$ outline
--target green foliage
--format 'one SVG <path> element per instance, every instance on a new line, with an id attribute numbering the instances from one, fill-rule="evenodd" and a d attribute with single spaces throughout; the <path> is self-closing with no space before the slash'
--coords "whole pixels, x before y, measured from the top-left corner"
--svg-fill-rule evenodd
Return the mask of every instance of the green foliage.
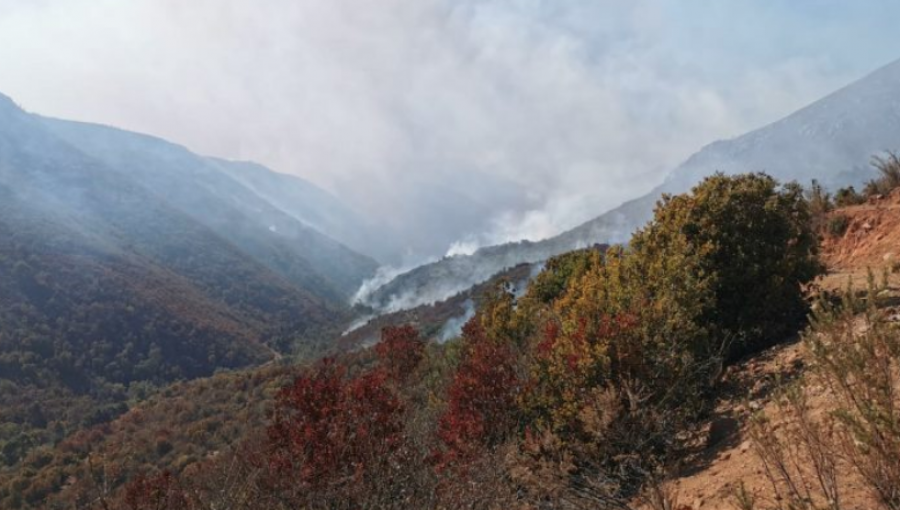
<path id="1" fill-rule="evenodd" d="M 648 283 L 650 301 L 670 301 L 676 310 L 686 310 L 680 316 L 693 322 L 699 333 L 695 338 L 709 343 L 705 348 L 712 352 L 723 350 L 731 358 L 761 349 L 796 331 L 803 322 L 808 308 L 802 288 L 825 270 L 817 258 L 817 239 L 811 227 L 809 207 L 799 186 L 793 183 L 780 188 L 772 177 L 761 174 L 747 174 L 734 177 L 719 175 L 708 178 L 686 195 L 664 198 L 657 208 L 654 220 L 634 237 L 632 244 L 640 274 Z"/>
<path id="2" fill-rule="evenodd" d="M 810 187 L 806 194 L 806 200 L 808 204 L 809 213 L 814 231 L 819 230 L 828 213 L 832 211 L 835 204 L 831 196 L 818 181 L 814 179 L 811 183 Z"/>
<path id="3" fill-rule="evenodd" d="M 584 249 L 570 252 L 550 258 L 546 263 L 543 269 L 529 285 L 527 296 L 526 300 L 532 300 L 544 305 L 552 303 L 564 293 L 570 283 L 575 281 L 597 263 L 598 259 L 596 255 L 599 250 L 591 249 Z"/>
<path id="4" fill-rule="evenodd" d="M 846 207 L 860 204 L 865 202 L 865 197 L 858 193 L 853 186 L 848 186 L 850 187 L 841 188 L 835 193 L 834 202 L 837 207 Z"/>
<path id="5" fill-rule="evenodd" d="M 840 213 L 829 218 L 827 226 L 827 231 L 830 236 L 835 237 L 839 237 L 843 236 L 849 226 L 850 221 L 848 216 Z"/>
<path id="6" fill-rule="evenodd" d="M 385 329 L 378 346 L 341 355 L 338 372 L 313 367 L 283 391 L 268 426 L 258 424 L 274 392 L 223 407 L 212 422 L 196 416 L 172 429 L 157 425 L 138 451 L 146 474 L 179 465 L 177 484 L 137 482 L 131 494 L 156 496 L 178 486 L 230 508 L 317 506 L 344 499 L 356 508 L 398 503 L 413 507 L 476 507 L 497 505 L 508 497 L 543 508 L 562 497 L 582 506 L 623 505 L 650 479 L 679 457 L 696 422 L 712 404 L 711 392 L 727 359 L 761 348 L 795 332 L 806 316 L 802 289 L 820 272 L 808 201 L 799 185 L 780 186 L 766 175 L 711 176 L 685 195 L 662 198 L 649 225 L 637 232 L 627 247 L 582 250 L 551 259 L 520 300 L 503 284 L 475 295 L 479 309 L 464 329 L 463 337 L 441 345 L 423 345 L 413 327 Z M 201 462 L 203 449 L 187 447 L 176 430 L 185 429 L 211 449 L 210 435 L 233 441 L 226 410 L 253 407 L 255 430 L 267 432 L 265 439 L 254 436 L 219 458 Z M 70 448 L 80 465 L 97 441 L 122 464 L 109 466 L 126 473 L 112 484 L 135 478 L 136 468 L 123 466 L 123 453 L 99 438 L 84 436 Z M 98 436 L 135 423 L 132 410 Z M 143 359 L 148 366 L 164 362 L 150 344 Z M 176 400 L 181 387 L 165 389 L 151 398 Z M 111 386 L 125 398 L 145 390 Z M 67 462 L 54 456 L 48 467 Z M 92 494 L 82 487 L 82 502 Z"/>
<path id="7" fill-rule="evenodd" d="M 703 181 L 689 194 L 663 197 L 651 222 L 631 239 L 630 247 L 574 254 L 552 261 L 526 297 L 521 312 L 529 314 L 538 338 L 532 341 L 531 380 L 521 401 L 536 432 L 537 444 L 523 446 L 524 463 L 537 463 L 548 456 L 568 458 L 574 475 L 594 477 L 599 491 L 609 496 L 632 494 L 646 474 L 666 465 L 682 446 L 679 440 L 709 405 L 708 392 L 718 377 L 725 359 L 759 349 L 799 330 L 807 309 L 802 288 L 821 272 L 807 199 L 798 185 L 780 186 L 767 175 L 754 174 L 731 177 L 717 175 Z"/>

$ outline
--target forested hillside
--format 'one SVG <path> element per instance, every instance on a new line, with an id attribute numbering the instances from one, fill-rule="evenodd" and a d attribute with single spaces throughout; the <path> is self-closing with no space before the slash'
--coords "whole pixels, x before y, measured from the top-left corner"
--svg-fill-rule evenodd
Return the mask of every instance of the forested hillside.
<path id="1" fill-rule="evenodd" d="M 162 200 L 169 206 L 208 228 L 260 263 L 291 282 L 327 300 L 344 301 L 355 292 L 363 280 L 373 275 L 377 265 L 375 261 L 351 250 L 308 225 L 259 195 L 232 176 L 255 169 L 248 165 L 204 158 L 163 140 L 108 127 L 50 119 L 41 119 L 41 124 L 51 132 L 83 153 L 104 164 L 105 168 L 122 174 Z M 277 177 L 272 173 L 268 173 L 269 180 Z"/>
<path id="2" fill-rule="evenodd" d="M 20 461 L 41 444 L 51 444 L 80 429 L 112 419 L 155 387 L 179 380 L 210 376 L 218 370 L 254 366 L 284 355 L 319 352 L 353 317 L 345 302 L 347 293 L 374 268 L 374 262 L 315 232 L 263 202 L 225 176 L 201 178 L 211 172 L 198 157 L 163 142 L 120 133 L 116 151 L 91 147 L 88 140 L 64 140 L 46 128 L 48 121 L 23 112 L 6 98 L 0 98 L 0 410 L 0 471 L 20 469 Z M 285 232 L 277 235 L 262 225 L 270 222 Z M 91 156 L 95 149 L 105 160 Z M 74 143 L 89 145 L 84 151 Z"/>
<path id="3" fill-rule="evenodd" d="M 87 494 L 131 508 L 207 508 L 214 499 L 231 508 L 275 508 L 388 506 L 396 502 L 415 507 L 495 507 L 518 503 L 540 507 L 542 501 L 570 501 L 573 507 L 610 502 L 626 505 L 688 449 L 708 412 L 724 368 L 743 355 L 754 353 L 801 330 L 808 305 L 801 291 L 821 272 L 810 207 L 798 185 L 783 186 L 763 175 L 709 178 L 688 194 L 663 200 L 652 222 L 633 236 L 628 248 L 577 251 L 551 260 L 520 297 L 504 284 L 482 295 L 460 338 L 441 344 L 424 342 L 414 327 L 387 327 L 375 347 L 305 366 L 268 404 L 274 407 L 269 419 L 246 430 L 239 445 L 195 463 L 173 465 L 169 457 L 144 449 L 134 457 L 151 466 L 144 476 L 120 476 L 121 489 L 101 495 L 85 476 L 86 448 L 76 454 L 50 453 L 47 461 L 80 478 L 59 502 Z M 111 452 L 109 440 L 98 435 L 95 448 Z"/>

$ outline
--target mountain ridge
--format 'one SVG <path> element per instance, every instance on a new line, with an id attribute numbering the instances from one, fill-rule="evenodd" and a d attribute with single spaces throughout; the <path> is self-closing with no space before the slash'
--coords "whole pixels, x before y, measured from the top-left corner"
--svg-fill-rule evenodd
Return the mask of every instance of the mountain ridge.
<path id="1" fill-rule="evenodd" d="M 795 180 L 805 185 L 814 179 L 831 188 L 850 185 L 858 186 L 876 174 L 868 165 L 872 156 L 900 146 L 900 58 L 786 116 L 739 136 L 709 143 L 672 170 L 661 184 L 646 194 L 624 202 L 619 206 L 558 235 L 541 241 L 512 243 L 482 248 L 472 254 L 445 258 L 413 269 L 398 276 L 369 294 L 365 302 L 377 310 L 395 311 L 398 303 L 413 306 L 433 302 L 468 288 L 507 268 L 520 263 L 534 263 L 556 254 L 597 243 L 624 242 L 632 232 L 650 219 L 654 205 L 662 193 L 683 193 L 703 177 L 719 171 L 729 174 L 763 171 L 784 182 Z"/>
<path id="2" fill-rule="evenodd" d="M 264 264 L 295 283 L 321 289 L 330 300 L 345 300 L 361 281 L 372 274 L 377 266 L 375 261 L 354 252 L 345 246 L 294 218 L 264 199 L 220 169 L 223 163 L 196 155 L 184 147 L 153 136 L 134 133 L 108 126 L 46 118 L 41 118 L 42 124 L 59 137 L 106 164 L 109 168 L 129 176 L 182 212 L 216 231 Z M 316 277 L 317 272 L 326 278 Z"/>
<path id="3" fill-rule="evenodd" d="M 174 381 L 207 377 L 218 371 L 261 365 L 287 354 L 319 354 L 355 315 L 346 304 L 346 291 L 376 265 L 373 261 L 300 226 L 298 222 L 269 205 L 267 215 L 255 217 L 249 207 L 263 204 L 237 184 L 194 188 L 188 177 L 217 170 L 194 155 L 175 151 L 175 162 L 142 149 L 101 159 L 91 155 L 99 150 L 71 135 L 66 141 L 49 129 L 47 120 L 26 112 L 7 99 L 0 98 L 0 343 L 0 473 L 36 449 L 54 443 L 72 431 L 106 422 L 125 412 L 134 396 Z M 303 255 L 316 247 L 302 245 L 302 241 L 320 242 L 338 269 L 343 263 L 363 269 L 339 289 Z M 287 227 L 283 237 L 262 227 L 272 217 Z M 185 201 L 182 192 L 197 193 L 198 203 Z M 186 176 L 166 182 L 165 177 L 182 170 Z M 164 140 L 140 139 L 157 148 Z M 179 167 L 184 157 L 197 167 Z M 246 198 L 249 203 L 232 204 L 234 198 Z M 159 182 L 150 180 L 154 170 L 158 170 Z"/>

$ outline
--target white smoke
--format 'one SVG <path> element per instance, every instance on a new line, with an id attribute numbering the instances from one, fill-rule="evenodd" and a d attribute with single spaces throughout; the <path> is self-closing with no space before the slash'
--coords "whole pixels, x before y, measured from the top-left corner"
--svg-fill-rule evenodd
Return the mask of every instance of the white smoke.
<path id="1" fill-rule="evenodd" d="M 351 299 L 351 304 L 367 304 L 369 296 L 375 291 L 398 276 L 408 271 L 412 267 L 402 268 L 387 266 L 380 266 L 377 270 L 375 275 L 369 279 L 365 280 Z"/>
<path id="2" fill-rule="evenodd" d="M 469 238 L 469 239 L 457 241 L 453 242 L 448 249 L 445 256 L 448 257 L 458 256 L 460 255 L 465 256 L 473 254 L 481 247 L 481 243 L 473 239 Z"/>
<path id="3" fill-rule="evenodd" d="M 439 342 L 442 343 L 457 337 L 461 335 L 463 326 L 474 316 L 476 311 L 474 303 L 470 298 L 464 303 L 465 309 L 463 314 L 452 318 L 447 321 L 442 328 L 437 337 Z"/>
<path id="4" fill-rule="evenodd" d="M 898 44 L 891 22 L 900 14 L 900 2 L 831 2 L 814 18 L 790 2 L 732 1 L 725 8 L 708 2 L 653 1 L 385 0 L 376 4 L 354 0 L 40 0 L 0 0 L 0 89 L 34 111 L 51 116 L 93 121 L 162 136 L 204 154 L 260 162 L 274 169 L 307 177 L 364 213 L 387 223 L 401 244 L 421 256 L 440 256 L 456 240 L 452 253 L 466 253 L 472 246 L 552 235 L 648 190 L 683 158 L 711 140 L 731 136 L 780 117 L 888 60 Z"/>
<path id="5" fill-rule="evenodd" d="M 372 314 L 366 314 L 356 319 L 342 332 L 342 337 L 364 326 L 370 322 L 376 316 Z"/>

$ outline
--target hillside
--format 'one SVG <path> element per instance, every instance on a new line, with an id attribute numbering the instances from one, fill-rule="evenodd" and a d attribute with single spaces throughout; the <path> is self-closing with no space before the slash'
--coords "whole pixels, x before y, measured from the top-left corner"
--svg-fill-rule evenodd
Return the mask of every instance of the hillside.
<path id="1" fill-rule="evenodd" d="M 275 172 L 263 166 L 251 162 L 229 161 L 213 158 L 205 158 L 210 162 L 217 164 L 222 171 L 292 217 L 359 253 L 367 255 L 383 263 L 394 263 L 402 256 L 402 251 L 386 227 L 359 215 L 329 193 L 296 176 Z"/>
<path id="2" fill-rule="evenodd" d="M 559 253 L 597 243 L 621 242 L 651 218 L 654 205 L 662 193 L 682 193 L 703 177 L 718 172 L 729 174 L 763 171 L 784 182 L 795 181 L 805 185 L 814 179 L 832 189 L 847 185 L 859 185 L 876 174 L 869 164 L 872 155 L 900 147 L 900 59 L 776 122 L 733 139 L 714 142 L 702 149 L 672 171 L 661 185 L 649 192 L 571 230 L 544 241 L 515 243 L 479 249 L 473 255 L 451 257 L 413 269 L 374 291 L 366 301 L 374 307 L 390 310 L 400 306 L 413 306 L 449 296 L 485 279 L 498 271 L 522 262 L 533 263 Z"/>
<path id="3" fill-rule="evenodd" d="M 165 491 L 191 486 L 199 498 L 223 498 L 226 507 L 292 508 L 302 501 L 352 500 L 380 508 L 405 493 L 417 507 L 468 507 L 491 487 L 488 508 L 514 497 L 509 483 L 522 484 L 521 502 L 540 500 L 543 483 L 529 478 L 532 429 L 557 433 L 586 474 L 601 476 L 607 471 L 593 459 L 605 459 L 613 469 L 633 445 L 648 463 L 693 419 L 678 410 L 707 400 L 716 364 L 693 364 L 691 352 L 711 353 L 700 343 L 715 331 L 702 329 L 708 322 L 725 329 L 731 321 L 762 321 L 768 331 L 796 327 L 797 315 L 782 311 L 804 306 L 799 284 L 815 272 L 814 252 L 798 192 L 776 191 L 773 180 L 759 176 L 745 176 L 738 180 L 710 180 L 705 187 L 729 186 L 730 192 L 708 195 L 712 201 L 738 197 L 712 218 L 718 223 L 736 218 L 734 206 L 750 207 L 737 222 L 710 235 L 747 237 L 741 259 L 773 256 L 754 272 L 735 271 L 717 254 L 728 254 L 729 246 L 701 256 L 714 275 L 707 282 L 724 282 L 719 292 L 694 278 L 673 281 L 671 274 L 690 276 L 694 251 L 677 242 L 659 251 L 582 250 L 551 259 L 535 278 L 531 267 L 521 266 L 506 275 L 515 285 L 501 290 L 491 285 L 432 307 L 380 318 L 358 330 L 354 348 L 389 321 L 415 320 L 422 333 L 411 327 L 387 328 L 373 349 L 354 349 L 330 360 L 280 371 L 276 365 L 180 384 L 131 398 L 123 415 L 56 438 L 57 446 L 30 448 L 11 469 L 0 470 L 0 495 L 8 505 L 32 507 L 45 500 L 63 508 L 67 501 L 103 502 L 148 498 L 158 502 L 159 493 L 143 489 L 144 475 L 181 481 Z M 646 409 L 604 408 L 622 419 L 594 422 L 588 416 L 600 397 L 584 390 L 630 383 L 616 373 L 629 374 L 646 384 L 649 407 L 665 414 L 651 420 Z M 729 315 L 730 296 L 743 291 L 746 277 L 761 272 L 790 271 L 772 279 L 768 299 L 741 303 L 739 315 Z M 622 464 L 622 479 L 611 494 L 618 498 L 634 493 L 636 473 Z M 610 427 L 612 442 L 591 440 L 590 429 L 573 434 L 572 427 Z M 741 332 L 743 350 L 770 342 Z M 298 376 L 273 398 L 273 392 L 289 373 Z M 453 322 L 466 323 L 461 333 L 441 334 Z M 699 309 L 685 293 L 718 308 Z M 666 226 L 662 215 L 657 227 L 683 233 L 690 229 Z M 292 448 L 291 460 L 282 465 L 280 449 Z M 763 308 L 759 315 L 746 314 L 747 305 Z M 645 307 L 649 290 L 659 304 Z M 775 198 L 781 205 L 766 212 L 763 208 Z M 548 469 L 550 475 L 566 473 L 563 466 Z M 674 274 L 652 268 L 678 266 Z M 640 324 L 653 336 L 636 335 Z M 734 337 L 728 330 L 715 334 L 722 339 Z M 657 290 L 651 284 L 659 277 L 665 284 Z M 777 264 L 784 257 L 795 257 L 790 264 Z M 627 438 L 635 429 L 640 442 Z M 548 449 L 547 463 L 558 453 Z M 699 222 L 708 209 L 697 209 Z M 672 259 L 654 260 L 658 253 Z M 559 427 L 544 428 L 559 419 Z M 524 291 L 519 281 L 530 280 Z M 653 347 L 667 341 L 671 347 Z"/>
<path id="4" fill-rule="evenodd" d="M 438 342 L 444 342 L 460 335 L 462 326 L 473 316 L 476 305 L 486 293 L 501 283 L 510 285 L 518 293 L 524 292 L 529 281 L 540 271 L 540 266 L 529 264 L 520 264 L 509 269 L 502 271 L 485 281 L 462 291 L 446 299 L 437 302 L 375 316 L 365 316 L 357 321 L 351 329 L 343 333 L 338 341 L 342 349 L 352 349 L 374 345 L 380 338 L 381 330 L 385 327 L 392 326 L 411 325 L 417 329 L 423 338 Z"/>
<path id="5" fill-rule="evenodd" d="M 841 230 L 826 236 L 823 241 L 824 259 L 838 277 L 844 275 L 864 275 L 867 267 L 879 273 L 884 269 L 889 270 L 900 265 L 900 188 L 885 196 L 872 198 L 863 204 L 842 208 L 830 214 L 831 221 L 842 225 Z"/>
<path id="6" fill-rule="evenodd" d="M 756 420 L 764 412 L 774 430 L 794 430 L 793 415 L 781 405 L 781 383 L 804 380 L 815 361 L 805 343 L 762 335 L 757 346 L 777 345 L 711 370 L 712 382 L 691 382 L 665 366 L 641 376 L 641 363 L 633 376 L 668 391 L 686 391 L 687 403 L 706 402 L 694 420 L 681 413 L 681 406 L 659 408 L 660 415 L 643 408 L 601 407 L 602 412 L 625 413 L 620 420 L 596 422 L 588 408 L 577 415 L 584 427 L 603 427 L 605 436 L 573 434 L 566 426 L 534 444 L 535 436 L 504 421 L 519 399 L 497 400 L 496 394 L 511 391 L 525 402 L 542 395 L 558 404 L 544 404 L 514 415 L 537 427 L 547 426 L 531 413 L 568 414 L 571 401 L 606 407 L 610 396 L 583 392 L 589 383 L 602 388 L 616 379 L 595 378 L 585 371 L 592 366 L 628 371 L 626 365 L 604 363 L 605 356 L 627 356 L 653 351 L 633 351 L 632 313 L 669 316 L 672 306 L 685 306 L 660 298 L 667 305 L 637 308 L 625 315 L 608 316 L 601 307 L 608 297 L 628 298 L 608 282 L 623 282 L 616 251 L 585 250 L 552 259 L 536 278 L 533 268 L 523 264 L 489 282 L 434 305 L 378 317 L 350 332 L 341 341 L 348 350 L 333 361 L 308 366 L 285 366 L 277 363 L 178 384 L 128 400 L 128 411 L 113 419 L 58 438 L 58 446 L 32 449 L 21 462 L 27 469 L 0 470 L 0 501 L 19 501 L 27 508 L 46 500 L 51 508 L 67 508 L 67 503 L 96 501 L 109 486 L 108 498 L 121 498 L 123 487 L 134 487 L 141 475 L 170 471 L 187 487 L 206 498 L 215 490 L 223 502 L 242 498 L 241 508 L 270 508 L 246 494 L 267 497 L 275 489 L 260 480 L 273 475 L 258 456 L 270 455 L 272 424 L 288 401 L 275 392 L 291 380 L 326 384 L 329 379 L 303 379 L 329 373 L 330 362 L 346 371 L 347 381 L 367 381 L 405 404 L 392 411 L 401 413 L 409 445 L 398 451 L 409 458 L 391 468 L 425 506 L 440 505 L 435 501 L 489 501 L 486 509 L 520 502 L 527 509 L 558 493 L 580 504 L 599 498 L 607 488 L 590 477 L 608 468 L 596 461 L 626 445 L 637 447 L 663 429 L 665 438 L 683 443 L 667 462 L 666 476 L 641 490 L 625 485 L 622 494 L 638 495 L 627 503 L 615 499 L 618 508 L 665 508 L 647 504 L 653 490 L 679 504 L 666 509 L 732 508 L 738 489 L 756 498 L 756 509 L 771 508 L 770 480 L 759 452 Z M 899 192 L 870 202 L 829 212 L 824 225 L 831 225 L 831 218 L 851 217 L 841 235 L 824 232 L 822 258 L 827 264 L 826 289 L 846 285 L 846 275 L 888 269 L 888 288 L 878 293 L 887 320 L 897 322 L 898 273 L 885 251 L 895 245 Z M 384 383 L 378 374 L 386 366 L 404 366 L 409 345 L 402 340 L 386 352 L 384 341 L 374 348 L 365 348 L 382 339 L 380 329 L 412 322 L 427 341 L 417 358 L 419 365 L 397 373 L 395 382 Z M 874 505 L 868 486 L 853 476 L 842 476 L 843 509 L 864 509 Z M 470 402 L 477 411 L 483 398 L 490 406 L 478 412 L 493 418 L 473 429 L 466 429 L 468 421 L 450 422 L 440 417 Z M 753 271 L 733 271 L 741 312 L 758 305 L 782 308 L 744 291 L 743 278 Z M 816 385 L 807 386 L 813 416 L 824 416 L 836 400 Z M 474 441 L 478 448 L 455 460 L 440 461 L 435 452 L 457 447 L 457 441 Z M 742 235 L 767 235 L 770 230 L 755 213 L 744 216 Z M 292 398 L 328 406 L 330 385 Z M 624 343 L 602 351 L 579 351 L 579 347 L 622 335 Z M 481 443 L 480 430 L 509 430 L 508 443 Z M 655 449 L 639 450 L 648 457 L 613 456 L 612 465 L 651 462 Z M 454 475 L 467 482 L 458 488 L 448 481 L 438 482 L 457 461 L 468 467 Z M 786 248 L 774 240 L 767 248 L 754 242 L 744 247 L 760 251 L 739 256 L 754 257 Z M 372 388 L 349 386 L 366 397 L 354 406 L 382 402 Z M 478 351 L 501 337 L 513 351 Z M 382 487 L 395 476 L 374 468 L 375 487 Z M 728 302 L 724 297 L 709 320 L 724 321 Z M 497 293 L 491 290 L 501 278 L 514 283 L 510 293 Z M 770 324 L 760 332 L 777 331 L 778 321 L 771 312 L 759 316 Z M 327 431 L 338 430 L 343 413 L 324 419 Z M 560 392 L 534 394 L 535 385 L 562 385 Z M 480 352 L 488 357 L 484 365 L 468 366 L 466 360 Z M 462 439 L 446 435 L 447 424 L 460 423 Z M 443 337 L 449 326 L 469 321 L 461 336 L 457 332 Z M 473 324 L 489 327 L 493 336 L 474 336 Z M 520 380 L 495 376 L 513 366 Z M 582 364 L 581 357 L 600 352 L 595 364 Z M 735 257 L 724 244 L 726 270 Z M 584 329 L 596 320 L 597 331 L 582 337 Z M 472 398 L 454 400 L 458 392 L 476 392 Z M 521 492 L 506 492 L 513 476 Z M 351 491 L 337 478 L 337 495 Z M 681 363 L 681 357 L 663 357 L 661 363 Z M 567 333 L 552 324 L 573 324 Z M 695 342 L 698 332 L 680 333 Z M 503 353 L 520 357 L 514 366 Z M 668 277 L 642 275 L 638 285 L 646 285 L 644 278 Z M 543 372 L 542 363 L 551 363 L 552 372 Z M 579 479 L 567 475 L 577 465 Z M 648 406 L 667 406 L 668 398 Z M 722 218 L 735 218 L 731 212 L 719 212 Z M 395 497 L 370 493 L 364 498 Z M 246 477 L 246 483 L 233 482 L 235 476 Z M 546 356 L 560 348 L 561 357 Z M 677 257 L 677 267 L 690 262 Z"/>
<path id="7" fill-rule="evenodd" d="M 43 118 L 41 122 L 52 133 L 90 157 L 104 163 L 105 167 L 120 173 L 163 200 L 170 206 L 210 229 L 277 274 L 327 300 L 338 302 L 348 299 L 363 280 L 373 275 L 377 265 L 375 261 L 357 253 L 323 234 L 264 198 L 238 180 L 245 173 L 260 170 L 252 165 L 226 162 L 198 156 L 179 146 L 156 138 L 102 126 Z M 273 172 L 266 170 L 262 180 L 278 178 Z M 293 178 L 294 188 L 300 187 Z M 299 203 L 304 197 L 296 197 Z"/>
<path id="8" fill-rule="evenodd" d="M 498 273 L 520 264 L 535 264 L 567 250 L 547 243 L 535 243 L 524 241 L 514 244 L 484 248 L 472 255 L 458 255 L 444 258 L 438 261 L 420 266 L 395 278 L 367 295 L 361 296 L 360 302 L 380 312 L 392 312 L 434 303 L 465 291 L 474 285 L 486 281 Z"/>
<path id="9" fill-rule="evenodd" d="M 265 205 L 224 179 L 203 181 L 197 175 L 211 171 L 197 157 L 165 143 L 121 133 L 121 152 L 106 151 L 122 161 L 100 161 L 47 129 L 47 121 L 26 113 L 0 95 L 0 368 L 0 471 L 17 470 L 22 459 L 40 445 L 51 444 L 84 427 L 105 422 L 126 411 L 130 399 L 177 380 L 210 376 L 217 371 L 257 365 L 295 350 L 317 351 L 349 322 L 353 314 L 344 303 L 345 295 L 324 270 L 348 271 L 339 284 L 349 290 L 375 263 L 304 227 L 271 206 L 264 216 L 252 217 L 247 208 Z M 317 243 L 331 263 L 321 272 L 299 252 L 312 253 Z M 260 221 L 273 221 L 287 232 L 283 240 L 262 227 Z"/>
<path id="10" fill-rule="evenodd" d="M 774 430 L 784 429 L 794 422 L 796 415 L 783 405 L 783 397 L 778 393 L 779 385 L 805 378 L 810 380 L 805 389 L 809 415 L 820 418 L 832 412 L 840 401 L 821 380 L 816 379 L 810 368 L 816 364 L 816 358 L 806 343 L 793 341 L 748 358 L 729 369 L 714 412 L 704 428 L 705 442 L 701 442 L 695 456 L 665 484 L 666 491 L 686 509 L 737 507 L 735 495 L 741 485 L 763 505 L 773 505 L 771 480 L 766 474 L 766 466 L 758 452 L 758 443 L 753 439 L 752 418 L 762 413 L 770 419 Z M 900 322 L 900 269 L 895 254 L 900 246 L 900 188 L 891 194 L 860 205 L 840 208 L 830 213 L 829 218 L 849 218 L 846 229 L 839 234 L 823 233 L 822 256 L 830 271 L 820 282 L 827 289 L 843 289 L 852 278 L 856 291 L 865 292 L 867 272 L 871 270 L 879 284 L 886 275 L 888 283 L 880 293 L 880 315 L 896 329 Z M 879 506 L 863 479 L 850 474 L 854 468 L 843 459 L 838 466 L 843 480 L 841 490 L 842 508 L 862 510 Z M 864 317 L 854 320 L 857 331 L 863 329 Z"/>
<path id="11" fill-rule="evenodd" d="M 211 458 L 247 437 L 255 428 L 263 426 L 278 390 L 290 381 L 292 370 L 278 366 L 267 366 L 246 371 L 219 374 L 208 378 L 173 384 L 140 402 L 130 401 L 131 409 L 113 420 L 84 428 L 59 440 L 54 446 L 43 446 L 31 451 L 23 462 L 26 467 L 17 471 L 0 469 L 0 503 L 5 508 L 29 507 L 40 508 L 92 508 L 105 484 L 111 489 L 144 472 L 155 469 L 170 469 L 178 471 L 192 464 Z M 14 490 L 18 496 L 9 497 Z"/>

